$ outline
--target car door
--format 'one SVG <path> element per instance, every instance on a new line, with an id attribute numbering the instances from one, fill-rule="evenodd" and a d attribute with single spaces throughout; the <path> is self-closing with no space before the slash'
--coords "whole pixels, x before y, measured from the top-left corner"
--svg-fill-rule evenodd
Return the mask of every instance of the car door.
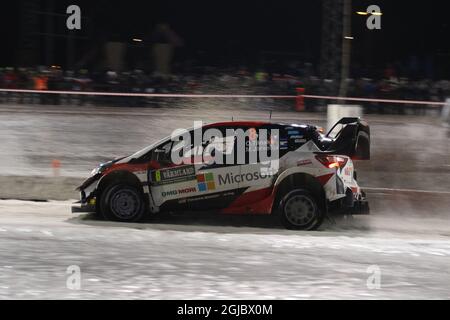
<path id="1" fill-rule="evenodd" d="M 197 193 L 182 200 L 186 203 L 186 207 L 190 209 L 218 209 L 227 207 L 232 202 L 240 195 L 239 184 L 237 181 L 240 173 L 240 166 L 236 162 L 235 156 L 236 148 L 234 135 L 226 136 L 226 132 L 225 128 L 216 128 L 208 127 L 208 129 L 215 129 L 222 134 L 220 137 L 216 137 L 203 142 L 202 150 L 203 162 L 195 164 L 196 170 Z M 213 157 L 217 161 L 211 161 Z"/>
<path id="2" fill-rule="evenodd" d="M 270 194 L 274 179 L 277 172 L 277 167 L 275 166 L 273 161 L 268 161 L 265 157 L 261 158 L 260 151 L 268 155 L 270 159 L 271 153 L 267 150 L 271 148 L 272 139 L 271 134 L 271 127 L 263 127 L 257 128 L 249 127 L 247 129 L 249 133 L 245 145 L 245 163 L 240 166 L 240 175 L 239 188 L 244 191 L 245 201 L 247 205 L 260 201 Z M 247 195 L 251 192 L 251 196 Z M 278 144 L 278 139 L 276 143 Z"/>
<path id="3" fill-rule="evenodd" d="M 161 210 L 174 210 L 178 211 L 192 209 L 214 209 L 226 207 L 238 194 L 239 183 L 235 181 L 235 177 L 239 175 L 240 171 L 239 165 L 232 163 L 210 163 L 204 160 L 205 152 L 213 141 L 202 141 L 201 145 L 195 145 L 192 142 L 187 149 L 183 149 L 183 164 L 174 164 L 171 159 L 170 154 L 179 150 L 173 150 L 174 145 L 172 141 L 167 141 L 162 143 L 152 151 L 154 154 L 152 159 L 159 164 L 159 168 L 155 169 L 149 171 L 149 185 L 152 197 L 156 206 L 160 207 Z M 225 150 L 225 154 L 228 152 L 234 152 L 234 140 L 232 140 L 231 147 Z M 229 140 L 220 140 L 216 139 L 214 143 L 223 143 L 235 138 L 231 136 Z"/>
<path id="4" fill-rule="evenodd" d="M 189 163 L 185 164 L 175 164 L 172 160 L 172 150 L 174 143 L 172 140 L 166 140 L 152 150 L 152 162 L 157 164 L 157 168 L 149 169 L 148 174 L 149 189 L 155 206 L 160 207 L 160 209 L 165 210 L 184 209 L 177 203 L 177 199 L 191 193 L 196 193 L 195 182 L 195 166 Z"/>

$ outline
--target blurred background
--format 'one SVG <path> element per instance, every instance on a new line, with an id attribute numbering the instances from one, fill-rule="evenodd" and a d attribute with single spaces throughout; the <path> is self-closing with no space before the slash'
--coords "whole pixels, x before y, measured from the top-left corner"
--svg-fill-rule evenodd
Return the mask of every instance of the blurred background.
<path id="1" fill-rule="evenodd" d="M 367 15 L 362 15 L 373 2 L 364 0 L 272 1 L 265 3 L 254 1 L 230 1 L 222 2 L 200 1 L 140 1 L 132 0 L 125 2 L 93 1 L 18 0 L 3 3 L 0 17 L 2 40 L 0 55 L 0 88 L 159 93 L 217 93 L 232 92 L 236 94 L 295 94 L 295 87 L 304 87 L 307 94 L 317 94 L 436 101 L 443 101 L 450 91 L 450 44 L 447 40 L 450 29 L 449 22 L 439 0 L 430 5 L 406 1 L 376 1 L 382 12 L 380 30 L 369 30 L 366 26 Z M 59 96 L 39 96 L 2 93 L 0 101 L 52 104 L 62 103 Z M 68 30 L 66 8 L 73 3 L 81 8 L 81 30 Z M 154 102 L 143 99 L 117 99 L 95 97 L 95 104 L 144 105 Z M 94 97 L 75 98 L 68 103 L 82 104 L 89 103 Z M 372 104 L 365 107 L 380 112 L 392 112 L 389 108 Z M 347 19 L 342 19 L 345 2 L 350 3 Z M 343 66 L 343 50 L 348 50 L 350 60 Z M 313 112 L 319 103 L 315 101 L 306 105 Z M 349 34 L 343 35 L 344 23 L 348 25 Z M 345 77 L 346 89 L 342 93 L 342 77 Z M 421 112 L 424 108 L 410 107 L 415 112 Z"/>

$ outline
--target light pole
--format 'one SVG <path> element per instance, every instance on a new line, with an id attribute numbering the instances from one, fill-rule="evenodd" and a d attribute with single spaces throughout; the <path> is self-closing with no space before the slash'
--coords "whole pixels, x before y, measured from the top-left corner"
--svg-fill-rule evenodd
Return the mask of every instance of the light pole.
<path id="1" fill-rule="evenodd" d="M 340 77 L 339 96 L 344 97 L 347 95 L 348 88 L 348 84 L 347 80 L 349 76 L 350 65 L 351 55 L 351 41 L 354 39 L 351 36 L 351 11 L 352 9 L 351 0 L 343 0 L 343 18 L 342 41 L 341 68 Z"/>

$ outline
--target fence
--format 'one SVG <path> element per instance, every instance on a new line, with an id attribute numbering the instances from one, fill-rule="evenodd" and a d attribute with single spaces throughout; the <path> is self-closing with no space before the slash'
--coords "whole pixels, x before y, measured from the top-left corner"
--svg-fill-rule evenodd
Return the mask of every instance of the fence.
<path id="1" fill-rule="evenodd" d="M 150 106 L 155 105 L 164 106 L 167 101 L 172 102 L 176 99 L 202 99 L 218 101 L 232 104 L 238 107 L 245 105 L 255 106 L 262 105 L 266 107 L 270 105 L 275 109 L 279 106 L 279 102 L 283 101 L 284 108 L 300 111 L 323 111 L 329 103 L 344 102 L 359 102 L 367 113 L 375 112 L 380 113 L 405 113 L 408 109 L 416 113 L 422 113 L 428 109 L 434 109 L 440 111 L 446 102 L 436 101 L 382 99 L 358 97 L 346 97 L 319 95 L 307 95 L 303 88 L 298 88 L 296 95 L 278 95 L 224 94 L 188 94 L 166 93 L 149 93 L 81 91 L 40 90 L 18 89 L 0 89 L 0 102 L 9 102 L 31 104 L 84 104 L 88 103 L 96 105 L 141 106 Z"/>

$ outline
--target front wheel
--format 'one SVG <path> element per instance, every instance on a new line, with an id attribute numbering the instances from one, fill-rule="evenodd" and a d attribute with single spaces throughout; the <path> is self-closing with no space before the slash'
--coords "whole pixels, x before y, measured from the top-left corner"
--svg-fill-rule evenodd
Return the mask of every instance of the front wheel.
<path id="1" fill-rule="evenodd" d="M 280 202 L 280 219 L 282 223 L 287 229 L 302 230 L 315 230 L 320 226 L 323 220 L 323 214 L 318 206 L 315 198 L 308 192 L 302 189 L 298 189 L 290 192 L 284 196 Z"/>
<path id="2" fill-rule="evenodd" d="M 133 222 L 141 220 L 145 213 L 145 204 L 143 198 L 142 192 L 133 186 L 122 184 L 108 186 L 102 194 L 100 201 L 100 208 L 103 215 L 107 220 L 126 222 Z"/>

